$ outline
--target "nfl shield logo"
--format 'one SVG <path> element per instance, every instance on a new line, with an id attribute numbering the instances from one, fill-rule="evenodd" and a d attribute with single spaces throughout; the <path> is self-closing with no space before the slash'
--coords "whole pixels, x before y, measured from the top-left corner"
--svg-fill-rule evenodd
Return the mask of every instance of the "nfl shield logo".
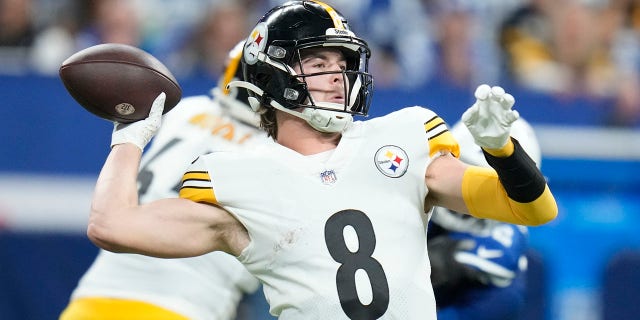
<path id="1" fill-rule="evenodd" d="M 326 170 L 320 174 L 322 182 L 325 184 L 332 184 L 337 180 L 335 172 L 332 170 Z"/>

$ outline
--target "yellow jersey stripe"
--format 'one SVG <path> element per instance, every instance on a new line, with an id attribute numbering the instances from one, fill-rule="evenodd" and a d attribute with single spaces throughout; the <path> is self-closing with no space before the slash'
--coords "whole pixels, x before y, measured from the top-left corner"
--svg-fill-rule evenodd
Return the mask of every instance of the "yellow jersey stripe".
<path id="1" fill-rule="evenodd" d="M 184 174 L 182 180 L 183 185 L 185 181 L 193 180 L 202 181 L 211 181 L 209 174 L 205 171 L 189 171 Z"/>
<path id="2" fill-rule="evenodd" d="M 432 118 L 424 123 L 426 133 L 427 132 L 428 133 L 433 130 L 437 129 L 438 126 L 443 125 L 445 124 L 444 120 L 437 116 L 435 116 Z"/>
<path id="3" fill-rule="evenodd" d="M 179 197 L 187 199 L 197 202 L 204 203 L 216 204 L 217 200 L 210 182 L 211 182 L 210 176 L 207 171 L 188 171 L 183 176 L 182 181 L 182 185 L 179 192 Z"/>
<path id="4" fill-rule="evenodd" d="M 451 153 L 456 157 L 459 157 L 460 152 L 458 143 L 448 129 L 444 120 L 437 116 L 435 116 L 424 123 L 424 128 L 427 135 L 430 151 L 430 157 L 433 157 L 443 151 L 447 151 Z"/>
<path id="5" fill-rule="evenodd" d="M 184 186 L 180 189 L 179 194 L 180 198 L 182 198 L 201 203 L 217 204 L 217 200 L 214 192 L 211 187 L 186 187 Z"/>

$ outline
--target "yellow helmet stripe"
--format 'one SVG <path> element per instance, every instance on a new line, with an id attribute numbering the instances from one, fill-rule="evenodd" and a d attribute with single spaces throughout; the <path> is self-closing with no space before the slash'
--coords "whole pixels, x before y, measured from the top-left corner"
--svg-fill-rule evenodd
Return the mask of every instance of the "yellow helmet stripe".
<path id="1" fill-rule="evenodd" d="M 331 17 L 333 21 L 335 28 L 338 29 L 344 30 L 346 29 L 343 24 L 340 15 L 330 6 L 320 1 L 317 1 L 313 0 L 313 2 L 315 2 L 323 7 Z"/>
<path id="2" fill-rule="evenodd" d="M 229 95 L 229 89 L 227 89 L 227 84 L 233 79 L 240 64 L 239 62 L 242 56 L 242 51 L 243 43 L 239 43 L 233 48 L 228 61 L 227 66 L 222 77 L 222 83 L 219 83 L 218 86 L 223 92 L 224 95 Z"/>

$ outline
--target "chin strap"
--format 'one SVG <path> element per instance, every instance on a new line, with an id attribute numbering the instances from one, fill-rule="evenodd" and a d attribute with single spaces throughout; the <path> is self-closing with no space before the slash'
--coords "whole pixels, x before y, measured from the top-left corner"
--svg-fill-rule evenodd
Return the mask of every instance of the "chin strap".
<path id="1" fill-rule="evenodd" d="M 321 132 L 332 133 L 344 131 L 353 121 L 353 117 L 349 114 L 342 112 L 309 108 L 305 108 L 302 113 L 295 112 L 294 115 L 306 120 L 313 128 Z"/>
<path id="2" fill-rule="evenodd" d="M 317 109 L 308 107 L 301 112 L 291 110 L 283 106 L 273 99 L 269 99 L 269 105 L 274 108 L 304 120 L 317 131 L 328 133 L 342 132 L 353 122 L 353 117 L 348 113 L 326 110 Z M 227 85 L 229 88 L 234 87 L 239 87 L 244 88 L 253 92 L 259 97 L 263 97 L 264 91 L 258 87 L 246 81 L 232 81 Z M 259 111 L 261 107 L 260 100 L 255 97 L 249 97 L 249 103 L 251 107 L 255 112 Z"/>

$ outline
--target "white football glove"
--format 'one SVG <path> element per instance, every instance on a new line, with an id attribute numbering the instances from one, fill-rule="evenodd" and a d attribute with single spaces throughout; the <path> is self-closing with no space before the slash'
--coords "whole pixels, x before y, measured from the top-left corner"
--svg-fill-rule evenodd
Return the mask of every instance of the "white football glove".
<path id="1" fill-rule="evenodd" d="M 485 84 L 478 86 L 475 92 L 476 102 L 463 113 L 462 120 L 472 135 L 476 144 L 487 149 L 500 149 L 506 145 L 510 136 L 511 125 L 519 118 L 519 113 L 511 109 L 515 102 L 514 96 L 504 92 L 504 89 L 498 86 L 490 87 Z"/>
<path id="2" fill-rule="evenodd" d="M 127 124 L 116 122 L 114 122 L 114 129 L 112 135 L 111 147 L 118 144 L 128 143 L 132 143 L 142 150 L 149 142 L 161 126 L 164 104 L 166 99 L 166 95 L 163 91 L 154 101 L 150 110 L 149 116 L 142 120 Z"/>

